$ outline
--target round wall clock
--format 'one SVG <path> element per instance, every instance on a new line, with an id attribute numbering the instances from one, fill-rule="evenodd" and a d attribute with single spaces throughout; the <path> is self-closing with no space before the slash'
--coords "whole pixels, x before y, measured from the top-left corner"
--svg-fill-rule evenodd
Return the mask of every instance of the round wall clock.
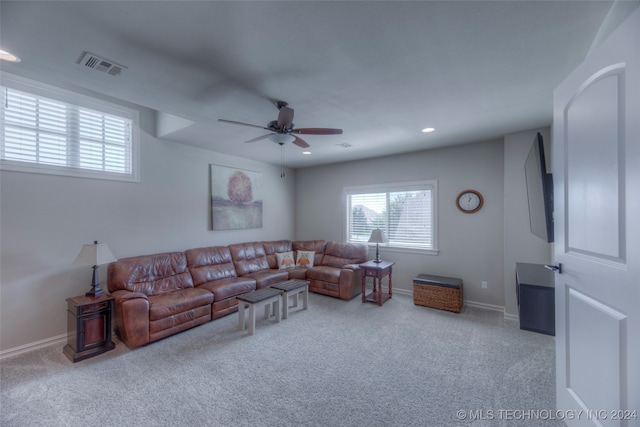
<path id="1" fill-rule="evenodd" d="M 456 206 L 461 212 L 469 214 L 474 213 L 478 211 L 482 208 L 483 204 L 483 196 L 477 191 L 468 189 L 470 190 L 465 190 L 459 193 L 456 199 Z"/>

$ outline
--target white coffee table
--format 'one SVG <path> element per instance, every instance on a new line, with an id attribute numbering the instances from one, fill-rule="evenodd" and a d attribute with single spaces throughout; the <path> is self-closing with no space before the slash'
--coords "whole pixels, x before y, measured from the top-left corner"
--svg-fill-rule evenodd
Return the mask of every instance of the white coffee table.
<path id="1" fill-rule="evenodd" d="M 294 301 L 293 307 L 298 307 L 298 298 L 299 294 L 302 294 L 303 306 L 303 310 L 308 309 L 308 289 L 309 281 L 296 279 L 292 279 L 271 285 L 271 288 L 283 291 L 283 318 L 287 320 L 289 305 L 288 300 L 289 296 L 292 296 Z M 274 306 L 274 312 L 276 309 Z"/>
<path id="2" fill-rule="evenodd" d="M 256 290 L 237 296 L 238 303 L 239 323 L 240 330 L 245 330 L 245 308 L 249 307 L 249 324 L 248 329 L 250 335 L 253 335 L 255 330 L 255 307 L 260 305 L 265 306 L 265 320 L 269 315 L 269 304 L 274 304 L 274 311 L 276 322 L 280 322 L 281 318 L 280 302 L 283 291 L 267 287 L 262 289 Z"/>

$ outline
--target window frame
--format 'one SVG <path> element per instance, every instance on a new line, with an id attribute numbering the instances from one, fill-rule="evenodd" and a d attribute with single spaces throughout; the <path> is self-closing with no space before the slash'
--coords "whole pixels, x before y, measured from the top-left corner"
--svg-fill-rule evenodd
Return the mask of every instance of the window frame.
<path id="1" fill-rule="evenodd" d="M 380 184 L 364 185 L 344 187 L 342 199 L 343 205 L 343 234 L 345 242 L 356 243 L 365 243 L 371 248 L 375 248 L 375 244 L 361 241 L 351 240 L 349 235 L 351 216 L 349 196 L 357 194 L 402 192 L 407 191 L 422 191 L 427 190 L 431 191 L 432 244 L 431 248 L 420 247 L 404 245 L 395 245 L 391 242 L 378 244 L 379 246 L 393 252 L 435 255 L 439 255 L 438 242 L 438 180 L 422 180 L 415 181 Z"/>
<path id="2" fill-rule="evenodd" d="M 139 157 L 140 145 L 140 112 L 134 109 L 76 92 L 3 72 L 0 87 L 21 91 L 36 96 L 46 98 L 96 112 L 131 120 L 131 173 L 112 172 L 76 167 L 68 165 L 55 165 L 4 159 L 0 159 L 0 171 L 10 171 L 43 174 L 119 181 L 140 182 L 140 161 Z"/>

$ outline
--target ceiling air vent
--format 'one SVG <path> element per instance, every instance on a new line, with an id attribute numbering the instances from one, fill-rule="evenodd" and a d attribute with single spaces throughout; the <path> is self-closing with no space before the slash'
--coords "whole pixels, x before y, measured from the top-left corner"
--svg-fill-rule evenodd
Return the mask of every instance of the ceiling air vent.
<path id="1" fill-rule="evenodd" d="M 111 61 L 88 52 L 83 52 L 77 62 L 79 64 L 98 71 L 106 73 L 113 76 L 117 76 L 121 74 L 121 72 L 127 68 L 127 67 L 117 64 Z"/>

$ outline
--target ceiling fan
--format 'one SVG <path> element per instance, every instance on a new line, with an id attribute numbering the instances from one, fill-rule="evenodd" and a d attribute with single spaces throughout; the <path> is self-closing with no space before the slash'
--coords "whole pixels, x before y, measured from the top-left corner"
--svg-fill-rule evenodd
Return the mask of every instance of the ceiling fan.
<path id="1" fill-rule="evenodd" d="M 218 119 L 218 121 L 233 124 L 258 128 L 272 132 L 244 142 L 253 142 L 267 138 L 281 145 L 291 142 L 302 148 L 307 148 L 311 146 L 308 143 L 295 135 L 334 135 L 343 133 L 342 129 L 322 128 L 303 128 L 295 129 L 293 123 L 294 111 L 285 101 L 277 101 L 275 106 L 279 109 L 278 120 L 271 121 L 266 127 L 258 125 L 223 119 Z"/>

